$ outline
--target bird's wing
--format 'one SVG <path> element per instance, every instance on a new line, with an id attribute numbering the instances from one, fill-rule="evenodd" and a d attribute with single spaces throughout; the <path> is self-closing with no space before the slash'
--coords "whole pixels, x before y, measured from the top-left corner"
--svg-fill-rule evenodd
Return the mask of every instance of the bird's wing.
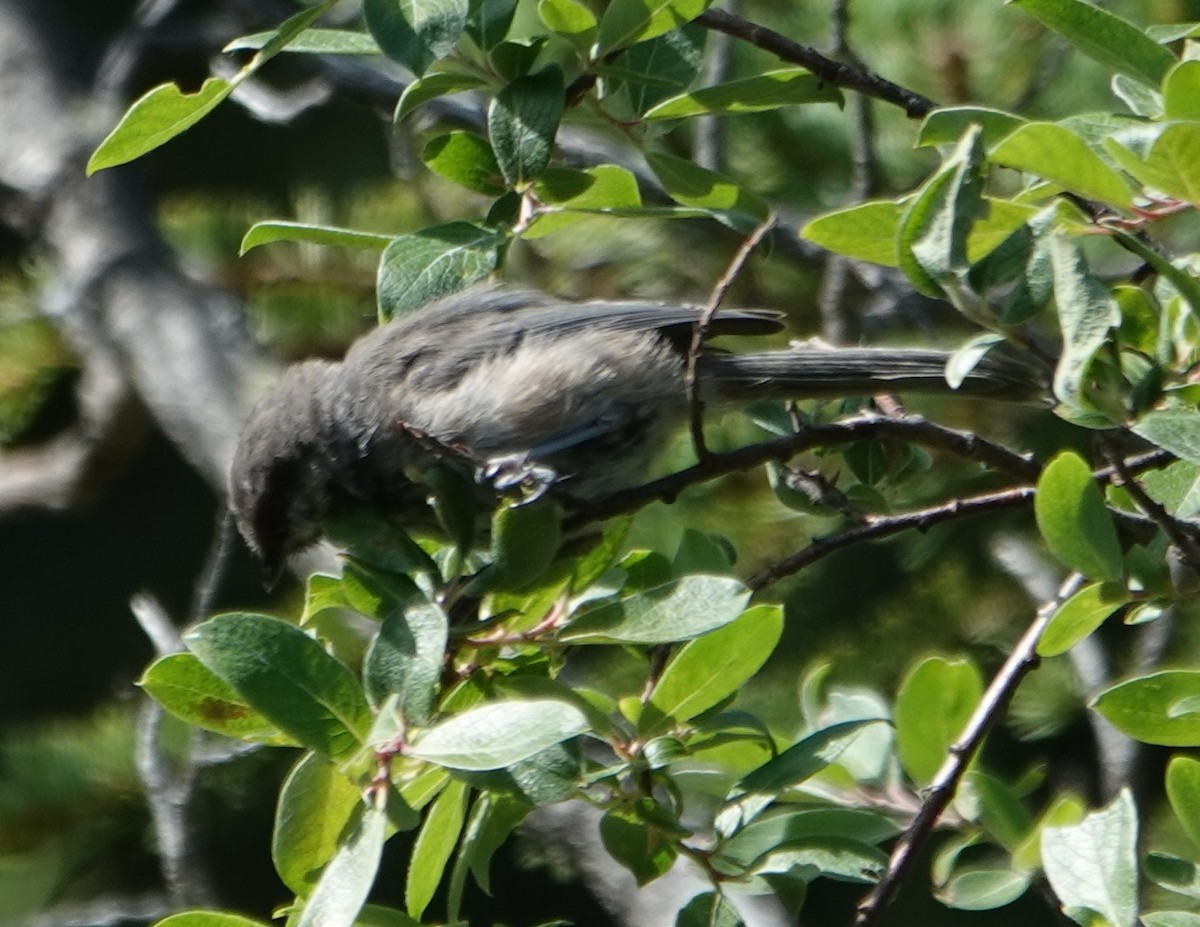
<path id="1" fill-rule="evenodd" d="M 569 334 L 579 331 L 602 329 L 636 332 L 659 331 L 673 340 L 688 336 L 704 311 L 701 307 L 633 300 L 573 302 L 554 298 L 535 291 L 485 285 L 470 288 L 442 299 L 420 310 L 428 324 L 449 323 L 467 314 L 492 313 L 506 324 L 498 324 L 493 333 L 497 335 L 515 328 L 528 335 Z M 748 335 L 774 333 L 782 328 L 782 313 L 766 310 L 723 309 L 715 314 L 709 327 L 711 335 L 733 334 Z"/>

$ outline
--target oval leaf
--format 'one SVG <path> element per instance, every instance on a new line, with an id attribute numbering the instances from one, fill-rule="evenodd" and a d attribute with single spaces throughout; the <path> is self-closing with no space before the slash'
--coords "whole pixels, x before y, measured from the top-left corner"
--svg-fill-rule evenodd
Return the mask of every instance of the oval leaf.
<path id="1" fill-rule="evenodd" d="M 1104 504 L 1103 498 L 1086 463 L 1074 452 L 1062 452 L 1048 464 L 1039 479 L 1034 503 L 1035 515 L 1039 530 L 1053 553 L 1063 563 L 1090 578 L 1113 581 L 1122 577 L 1122 555 L 1114 524 Z"/>
<path id="2" fill-rule="evenodd" d="M 1121 731 L 1142 742 L 1167 746 L 1200 747 L 1200 671 L 1162 671 L 1133 679 L 1109 688 L 1096 697 L 1091 706 Z"/>
<path id="3" fill-rule="evenodd" d="M 583 605 L 560 635 L 560 640 L 572 643 L 664 643 L 694 638 L 732 622 L 743 612 L 751 592 L 738 580 L 721 576 L 689 575 L 618 600 L 604 600 Z"/>
<path id="4" fill-rule="evenodd" d="M 906 770 L 918 785 L 924 785 L 932 779 L 946 758 L 949 749 L 959 736 L 982 696 L 983 686 L 980 673 L 973 663 L 967 660 L 949 660 L 936 656 L 925 659 L 912 668 L 901 683 L 897 696 L 894 712 L 898 754 Z"/>
<path id="5" fill-rule="evenodd" d="M 406 907 L 411 916 L 419 919 L 435 893 L 462 829 L 465 817 L 468 788 L 464 782 L 452 779 L 434 802 L 419 832 L 413 848 L 406 880 Z"/>
<path id="6" fill-rule="evenodd" d="M 897 242 L 902 212 L 901 205 L 893 201 L 879 201 L 866 203 L 825 214 L 809 222 L 801 231 L 801 235 L 826 249 L 845 256 L 889 267 L 898 267 L 899 259 Z"/>
<path id="7" fill-rule="evenodd" d="M 751 607 L 732 623 L 688 643 L 669 661 L 650 696 L 650 705 L 675 722 L 686 721 L 714 706 L 735 692 L 759 670 L 778 644 L 783 629 L 783 609 L 774 604 Z"/>
<path id="8" fill-rule="evenodd" d="M 344 845 L 339 849 L 325 869 L 307 901 L 297 923 L 297 927 L 353 927 L 375 881 L 386 836 L 387 816 L 384 809 L 368 806 Z"/>
<path id="9" fill-rule="evenodd" d="M 555 138 L 565 107 L 563 73 L 557 66 L 550 66 L 535 74 L 518 77 L 497 94 L 488 111 L 488 134 L 498 162 L 505 178 L 512 186 L 525 185 L 535 179 L 548 166 L 553 150 Z"/>
<path id="10" fill-rule="evenodd" d="M 1156 89 L 1175 60 L 1172 54 L 1132 24 L 1106 10 L 1081 0 L 1010 0 L 1067 40 L 1086 55 L 1112 69 L 1130 76 Z"/>
<path id="11" fill-rule="evenodd" d="M 308 896 L 316 884 L 321 871 L 335 855 L 355 811 L 362 803 L 361 789 L 332 764 L 318 754 L 309 752 L 297 763 L 286 780 L 280 793 L 272 839 L 271 855 L 277 872 L 285 885 L 299 896 Z"/>
<path id="12" fill-rule="evenodd" d="M 192 653 L 176 653 L 159 658 L 148 668 L 139 683 L 167 710 L 178 717 L 198 727 L 240 740 L 279 746 L 295 745 L 296 741 L 281 732 L 277 727 L 256 711 L 226 682 L 208 669 Z"/>
<path id="13" fill-rule="evenodd" d="M 1064 653 L 1095 630 L 1113 613 L 1132 599 L 1122 583 L 1094 583 L 1083 588 L 1062 605 L 1053 616 L 1037 644 L 1037 653 L 1044 658 Z"/>
<path id="14" fill-rule="evenodd" d="M 455 49 L 465 28 L 469 12 L 469 0 L 363 0 L 363 14 L 367 26 L 382 52 L 420 77 L 434 61 L 447 55 Z"/>
<path id="15" fill-rule="evenodd" d="M 209 669 L 228 682 L 247 702 L 278 727 L 309 748 L 331 758 L 342 758 L 358 749 L 370 725 L 370 712 L 359 684 L 349 670 L 300 629 L 280 619 L 255 614 L 233 613 L 218 616 L 193 628 L 185 637 L 188 646 Z"/>
<path id="16" fill-rule="evenodd" d="M 833 102 L 841 105 L 843 97 L 837 88 L 803 68 L 789 68 L 766 72 L 753 77 L 704 88 L 667 99 L 648 110 L 643 117 L 648 120 L 684 118 L 707 114 L 741 114 L 765 111 L 789 105 L 819 102 Z"/>
<path id="17" fill-rule="evenodd" d="M 609 53 L 674 30 L 691 21 L 710 5 L 713 0 L 613 0 L 608 5 L 599 24 L 597 59 Z"/>
<path id="18" fill-rule="evenodd" d="M 1176 756 L 1171 759 L 1168 765 L 1166 775 L 1166 790 L 1171 807 L 1184 830 L 1195 844 L 1200 845 L 1200 762 L 1192 757 Z"/>
<path id="19" fill-rule="evenodd" d="M 481 136 L 461 129 L 430 139 L 421 154 L 422 161 L 434 172 L 468 189 L 487 195 L 497 196 L 505 191 L 504 179 L 489 142 Z"/>
<path id="20" fill-rule="evenodd" d="M 587 719 L 581 710 L 566 702 L 547 700 L 530 700 L 487 704 L 458 714 L 424 732 L 417 741 L 407 748 L 408 753 L 441 766 L 467 770 L 484 770 L 499 769 L 529 758 L 545 749 L 589 730 Z"/>
<path id="21" fill-rule="evenodd" d="M 1082 196 L 1126 208 L 1132 205 L 1132 191 L 1122 176 L 1104 162 L 1079 136 L 1058 124 L 1041 122 L 1025 124 L 1009 135 L 990 151 L 989 158 L 995 163 L 1038 176 Z"/>
<path id="22" fill-rule="evenodd" d="M 196 93 L 184 93 L 174 82 L 155 87 L 133 103 L 117 125 L 99 145 L 89 160 L 86 171 L 89 176 L 97 171 L 131 161 L 158 147 L 192 126 L 216 107 L 234 88 L 231 82 L 216 78 L 208 78 Z"/>
<path id="23" fill-rule="evenodd" d="M 255 224 L 246 233 L 240 245 L 239 254 L 243 255 L 252 249 L 261 245 L 281 241 L 299 241 L 332 246 L 385 249 L 395 236 L 334 227 L 275 220 Z"/>
<path id="24" fill-rule="evenodd" d="M 1078 825 L 1063 827 L 1047 827 L 1042 831 L 1041 850 L 1044 871 L 1064 910 L 1085 909 L 1098 913 L 1114 927 L 1133 927 L 1137 918 L 1137 813 L 1128 790 L 1123 790 L 1109 806 L 1090 814 Z"/>
<path id="25" fill-rule="evenodd" d="M 496 267 L 503 238 L 495 231 L 462 221 L 456 221 L 394 238 L 383 253 L 378 272 L 377 295 L 381 320 L 386 321 L 397 315 L 417 309 L 438 298 L 466 287 L 491 273 Z"/>

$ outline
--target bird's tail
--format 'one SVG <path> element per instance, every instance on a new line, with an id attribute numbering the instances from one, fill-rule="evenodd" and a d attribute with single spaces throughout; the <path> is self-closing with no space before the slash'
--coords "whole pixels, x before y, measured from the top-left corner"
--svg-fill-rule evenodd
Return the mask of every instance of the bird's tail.
<path id="1" fill-rule="evenodd" d="M 995 351 L 984 357 L 954 390 L 946 380 L 946 366 L 950 353 L 936 350 L 871 348 L 829 348 L 801 346 L 789 350 L 746 354 L 702 354 L 698 369 L 702 384 L 708 384 L 720 395 L 735 399 L 844 397 L 894 391 L 968 395 L 1023 402 L 1044 400 L 1049 391 L 1046 371 L 1032 359 Z"/>

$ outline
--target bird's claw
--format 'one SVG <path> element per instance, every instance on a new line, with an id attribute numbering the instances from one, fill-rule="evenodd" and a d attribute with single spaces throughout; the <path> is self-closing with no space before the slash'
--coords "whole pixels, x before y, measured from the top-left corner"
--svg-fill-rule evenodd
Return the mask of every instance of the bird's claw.
<path id="1" fill-rule="evenodd" d="M 558 480 L 558 473 L 551 467 L 536 463 L 524 454 L 513 454 L 489 459 L 476 475 L 481 482 L 487 481 L 499 492 L 520 488 L 526 493 L 521 505 L 531 503 L 543 497 Z"/>

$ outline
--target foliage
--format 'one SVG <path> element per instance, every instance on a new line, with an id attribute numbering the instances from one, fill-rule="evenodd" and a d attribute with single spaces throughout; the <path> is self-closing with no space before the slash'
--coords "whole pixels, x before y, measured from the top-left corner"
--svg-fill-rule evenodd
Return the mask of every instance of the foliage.
<path id="1" fill-rule="evenodd" d="M 914 190 L 814 217 L 801 234 L 833 253 L 899 270 L 914 290 L 952 305 L 976 331 L 947 365 L 955 383 L 999 345 L 1051 363 L 1054 412 L 1073 427 L 1036 461 L 923 426 L 900 436 L 862 416 L 813 439 L 828 413 L 762 411 L 791 452 L 821 448 L 847 470 L 837 504 L 806 490 L 800 473 L 776 470 L 779 501 L 800 511 L 854 517 L 849 526 L 753 579 L 735 578 L 722 542 L 691 532 L 673 555 L 625 546 L 626 520 L 562 549 L 554 510 L 518 497 L 500 499 L 488 549 L 475 550 L 451 485 L 429 478 L 450 542 L 409 537 L 366 516 L 343 528 L 345 572 L 310 577 L 303 613 L 296 623 L 257 614 L 219 614 L 189 632 L 188 653 L 160 659 L 142 682 L 167 709 L 201 728 L 259 744 L 298 745 L 305 750 L 281 796 L 272 856 L 295 900 L 288 917 L 297 925 L 416 924 L 444 896 L 438 923 L 458 923 L 469 879 L 488 890 L 491 855 L 536 807 L 573 798 L 596 807 L 605 849 L 643 885 L 689 857 L 713 883 L 679 913 L 678 924 L 739 924 L 731 896 L 769 892 L 797 911 L 815 879 L 879 885 L 863 916 L 869 922 L 940 814 L 951 833 L 933 853 L 932 892 L 945 905 L 968 912 L 1005 906 L 1045 879 L 1066 915 L 1082 925 L 1196 924 L 1200 915 L 1144 903 L 1138 885 L 1153 882 L 1195 906 L 1198 853 L 1139 848 L 1139 813 L 1128 790 L 1100 809 L 980 758 L 978 744 L 1031 662 L 1076 648 L 1116 613 L 1130 624 L 1161 621 L 1186 594 L 1178 577 L 1200 566 L 1193 516 L 1200 477 L 1200 417 L 1192 371 L 1200 355 L 1200 281 L 1186 223 L 1200 199 L 1200 64 L 1191 59 L 1191 25 L 1145 30 L 1082 0 L 1012 0 L 1012 19 L 1028 14 L 1110 72 L 1121 110 L 1042 121 L 979 106 L 908 106 L 926 117 L 911 137 L 942 161 Z M 160 86 L 138 101 L 91 158 L 92 171 L 138 157 L 194 124 L 275 53 L 383 54 L 416 74 L 395 108 L 401 121 L 443 96 L 471 89 L 488 98 L 484 133 L 458 129 L 430 138 L 420 154 L 429 171 L 488 199 L 479 213 L 392 236 L 281 220 L 248 230 L 243 251 L 282 239 L 378 250 L 378 314 L 382 321 L 485 277 L 503 265 L 514 241 L 551 235 L 586 217 L 710 219 L 745 237 L 769 221 L 770 207 L 741 181 L 682 158 L 672 146 L 701 116 L 727 118 L 844 103 L 833 74 L 772 65 L 704 87 L 699 74 L 707 3 L 679 0 L 588 5 L 571 0 L 366 0 L 363 32 L 314 28 L 333 0 L 302 11 L 272 33 L 238 38 L 229 48 L 258 50 L 233 80 L 210 79 L 196 94 Z M 754 599 L 769 583 L 838 547 L 970 514 L 1031 505 L 1044 544 L 1072 575 L 987 690 L 971 660 L 923 657 L 906 674 L 894 699 L 832 691 L 815 671 L 804 684 L 799 732 L 785 737 L 733 700 L 771 656 L 783 632 L 782 608 Z M 1200 746 L 1197 671 L 1155 669 L 1096 693 L 1092 709 L 1135 740 L 1172 747 Z M 922 444 L 980 459 L 1009 485 L 925 511 L 892 514 L 888 493 L 929 468 Z M 566 167 L 556 155 L 563 121 L 576 118 L 615 128 L 647 156 L 648 176 L 616 163 Z M 386 839 L 415 829 L 403 912 L 367 906 Z M 1168 764 L 1165 790 L 1180 827 L 1195 839 L 1196 762 L 1181 753 Z M 577 661 L 582 650 L 632 652 L 639 674 L 614 678 L 603 660 Z M 162 924 L 235 925 L 242 918 L 192 911 Z M 717 807 L 697 826 L 697 770 Z M 1103 459 L 1085 460 L 1086 432 Z"/>

